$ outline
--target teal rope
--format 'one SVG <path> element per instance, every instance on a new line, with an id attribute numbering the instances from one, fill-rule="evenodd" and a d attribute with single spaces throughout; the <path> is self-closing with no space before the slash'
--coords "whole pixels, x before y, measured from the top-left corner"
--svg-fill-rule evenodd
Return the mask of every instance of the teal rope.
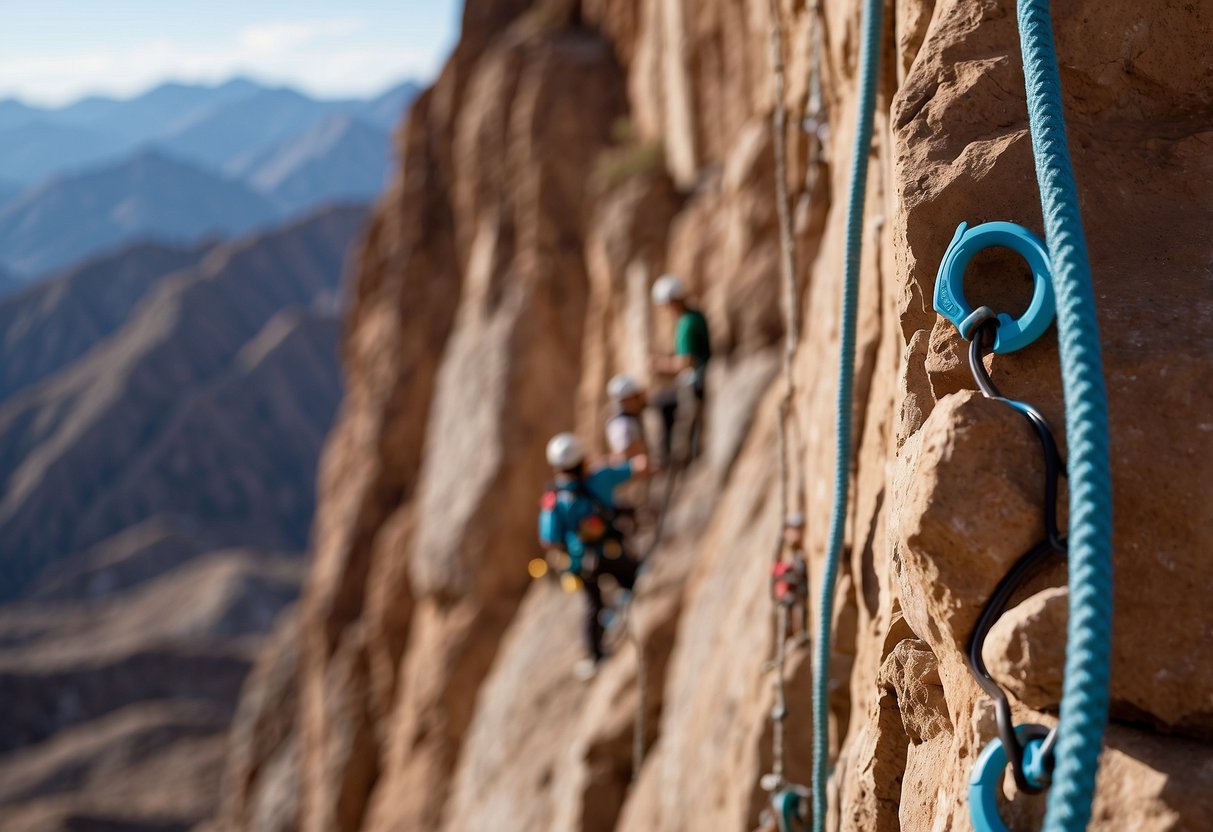
<path id="1" fill-rule="evenodd" d="M 1044 832 L 1078 832 L 1088 825 L 1108 708 L 1112 597 L 1111 552 L 1112 506 L 1106 397 L 1092 283 L 1074 178 L 1068 150 L 1057 61 L 1048 0 L 1018 0 L 1018 15 L 1031 135 L 1057 304 L 1057 319 L 1065 405 L 1070 495 L 1069 545 L 1068 554 L 1070 594 L 1064 688 L 1053 778 L 1047 804 Z"/>
<path id="2" fill-rule="evenodd" d="M 819 615 L 814 665 L 813 810 L 813 830 L 823 832 L 827 811 L 829 731 L 828 713 L 829 667 L 834 591 L 844 541 L 851 457 L 855 336 L 866 183 L 873 127 L 882 25 L 883 0 L 864 0 L 858 104 L 848 199 L 845 248 L 845 270 L 840 319 L 840 367 L 837 393 L 834 501 L 829 540 L 818 605 Z"/>

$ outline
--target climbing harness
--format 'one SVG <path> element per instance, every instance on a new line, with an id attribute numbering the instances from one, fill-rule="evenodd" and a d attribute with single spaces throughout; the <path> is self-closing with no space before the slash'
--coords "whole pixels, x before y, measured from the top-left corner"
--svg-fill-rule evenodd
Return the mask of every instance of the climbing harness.
<path id="1" fill-rule="evenodd" d="M 619 559 L 624 553 L 624 535 L 618 525 L 620 513 L 616 508 L 604 502 L 580 478 L 566 482 L 552 483 L 546 488 L 540 505 L 547 510 L 553 509 L 561 493 L 583 498 L 593 507 L 593 511 L 580 519 L 576 531 L 577 536 L 585 546 L 585 552 L 577 559 L 570 558 L 565 567 L 568 573 L 580 578 L 593 573 L 596 567 L 598 554 L 609 560 Z"/>
<path id="2" fill-rule="evenodd" d="M 858 290 L 867 176 L 876 102 L 883 0 L 865 0 L 862 13 L 857 112 L 846 220 L 845 265 L 840 314 L 840 356 L 837 394 L 834 499 L 827 550 L 819 592 L 817 637 L 814 666 L 813 751 L 813 830 L 823 832 L 827 814 L 827 795 L 829 740 L 829 664 L 832 641 L 832 621 L 837 574 L 844 544 L 851 462 L 854 370 Z"/>
<path id="3" fill-rule="evenodd" d="M 1023 557 L 997 587 L 970 641 L 969 660 L 978 683 L 995 699 L 1000 735 L 980 756 L 970 784 L 970 812 L 978 832 L 1003 830 L 995 799 L 1004 766 L 1009 764 L 1021 790 L 1038 791 L 1050 784 L 1044 824 L 1045 832 L 1080 832 L 1090 819 L 1099 754 L 1108 713 L 1111 610 L 1111 483 L 1108 446 L 1107 407 L 1093 289 L 1065 129 L 1057 61 L 1047 0 L 1018 0 L 1018 18 L 1030 128 L 1047 243 L 1047 259 L 1056 305 L 1069 457 L 1070 538 L 1063 540 L 1056 527 L 1056 487 L 1062 464 L 1047 424 L 1032 407 L 1002 399 L 1025 415 L 1039 435 L 1046 458 L 1046 540 Z M 1036 725 L 1010 729 L 1009 703 L 981 662 L 983 638 L 1014 592 L 1047 554 L 1068 551 L 1070 600 L 1063 695 L 1057 729 L 1050 733 Z M 937 285 L 936 306 L 953 321 L 962 314 L 961 335 L 973 337 L 969 360 L 984 395 L 1001 399 L 985 373 L 980 344 L 995 325 L 990 310 L 966 313 L 958 281 L 963 270 L 965 230 L 963 224 L 951 248 L 961 251 L 945 261 L 950 271 L 943 298 Z M 1003 343 L 1004 352 L 1030 343 L 1033 327 L 1021 318 Z M 1037 266 L 1032 267 L 1037 288 L 1030 312 L 1043 297 Z M 1032 262 L 1036 254 L 1017 247 L 1003 238 Z"/>

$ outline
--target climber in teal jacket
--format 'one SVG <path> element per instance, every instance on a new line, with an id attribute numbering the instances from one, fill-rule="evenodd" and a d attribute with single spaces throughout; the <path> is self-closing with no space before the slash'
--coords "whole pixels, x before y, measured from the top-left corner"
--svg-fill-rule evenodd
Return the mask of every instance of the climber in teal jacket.
<path id="1" fill-rule="evenodd" d="M 575 435 L 561 432 L 547 444 L 547 459 L 555 473 L 555 479 L 542 496 L 538 537 L 547 550 L 549 562 L 576 580 L 585 591 L 588 604 L 585 632 L 590 659 L 578 665 L 578 675 L 587 678 L 594 674 L 597 664 L 604 658 L 602 613 L 605 605 L 598 579 L 609 574 L 625 592 L 633 588 L 640 564 L 626 551 L 624 538 L 615 523 L 615 489 L 624 482 L 647 473 L 647 459 L 642 456 L 617 464 L 591 469 L 587 466 L 585 448 Z"/>

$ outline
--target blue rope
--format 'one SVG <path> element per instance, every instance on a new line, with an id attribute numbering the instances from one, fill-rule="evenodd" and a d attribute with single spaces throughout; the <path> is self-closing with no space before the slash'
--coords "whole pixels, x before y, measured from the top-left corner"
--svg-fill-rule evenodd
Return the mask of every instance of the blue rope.
<path id="1" fill-rule="evenodd" d="M 1079 832 L 1089 821 L 1104 728 L 1107 721 L 1112 607 L 1111 543 L 1112 509 L 1106 393 L 1102 370 L 1094 296 L 1075 183 L 1068 151 L 1057 61 L 1048 0 L 1018 0 L 1018 15 L 1030 127 L 1051 267 L 1057 299 L 1057 320 L 1068 440 L 1069 506 L 1069 575 L 1070 593 L 1065 675 L 1053 784 L 1049 791 L 1044 832 Z"/>
<path id="2" fill-rule="evenodd" d="M 828 702 L 834 592 L 845 534 L 851 457 L 855 336 L 866 183 L 872 136 L 882 23 L 883 0 L 865 0 L 863 10 L 859 92 L 849 189 L 845 247 L 845 269 L 840 318 L 840 367 L 837 393 L 834 501 L 827 554 L 820 588 L 819 615 L 814 664 L 813 826 L 814 832 L 823 832 L 827 813 L 827 793 L 829 739 Z"/>

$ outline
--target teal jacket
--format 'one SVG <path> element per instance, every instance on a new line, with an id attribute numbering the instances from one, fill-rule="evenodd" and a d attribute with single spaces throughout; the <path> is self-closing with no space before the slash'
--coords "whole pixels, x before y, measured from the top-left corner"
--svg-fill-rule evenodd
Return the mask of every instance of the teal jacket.
<path id="1" fill-rule="evenodd" d="M 580 573 L 585 553 L 590 549 L 600 549 L 601 542 L 587 542 L 587 538 L 593 538 L 592 527 L 602 521 L 603 508 L 613 510 L 615 506 L 615 489 L 633 476 L 631 464 L 626 462 L 597 469 L 585 477 L 580 485 L 570 480 L 558 480 L 543 496 L 539 518 L 539 538 L 544 545 L 563 549 L 570 557 L 569 572 Z"/>

